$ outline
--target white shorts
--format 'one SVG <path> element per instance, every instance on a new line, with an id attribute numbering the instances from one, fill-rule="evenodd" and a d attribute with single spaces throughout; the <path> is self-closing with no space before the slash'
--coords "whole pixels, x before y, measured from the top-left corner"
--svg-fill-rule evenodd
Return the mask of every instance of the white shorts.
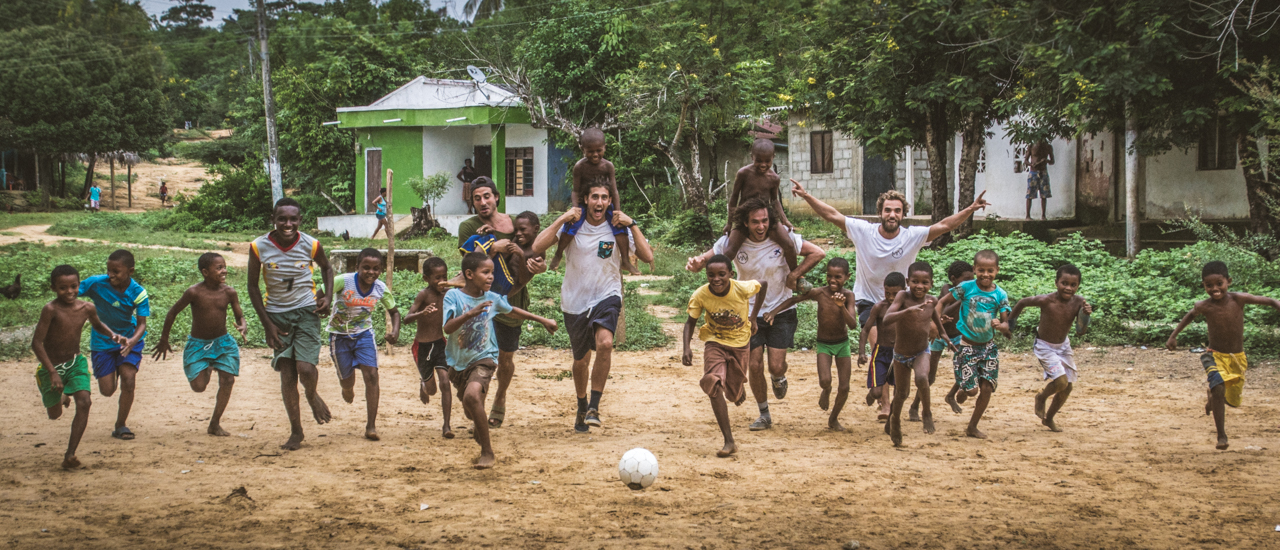
<path id="1" fill-rule="evenodd" d="M 98 209 L 99 207 L 99 201 L 97 200 L 90 200 L 90 208 L 94 209 Z"/>
<path id="2" fill-rule="evenodd" d="M 1033 348 L 1033 353 L 1039 361 L 1044 371 L 1044 379 L 1052 380 L 1066 374 L 1068 383 L 1074 383 L 1077 378 L 1077 369 L 1074 359 L 1074 355 L 1069 338 L 1058 344 L 1051 344 L 1040 339 L 1036 339 Z"/>

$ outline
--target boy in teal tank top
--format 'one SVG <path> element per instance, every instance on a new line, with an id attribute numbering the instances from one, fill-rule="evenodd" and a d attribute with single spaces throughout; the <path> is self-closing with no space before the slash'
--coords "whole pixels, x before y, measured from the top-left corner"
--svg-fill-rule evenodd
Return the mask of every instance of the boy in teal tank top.
<path id="1" fill-rule="evenodd" d="M 999 271 L 999 257 L 993 250 L 980 250 L 975 255 L 973 264 L 975 279 L 956 284 L 936 307 L 942 311 L 958 300 L 961 304 L 957 326 L 961 336 L 961 342 L 954 356 L 956 382 L 967 396 L 977 396 L 972 417 L 965 433 L 970 437 L 986 439 L 986 434 L 978 430 L 977 426 L 998 383 L 999 361 L 995 338 L 997 331 L 1008 338 L 1012 337 L 1006 320 L 1011 311 L 1006 292 L 995 284 L 995 278 Z"/>

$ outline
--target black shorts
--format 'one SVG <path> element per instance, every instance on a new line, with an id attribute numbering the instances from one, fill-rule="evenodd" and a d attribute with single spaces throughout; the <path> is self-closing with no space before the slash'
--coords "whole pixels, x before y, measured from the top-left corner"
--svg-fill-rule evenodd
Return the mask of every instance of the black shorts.
<path id="1" fill-rule="evenodd" d="M 501 352 L 514 352 L 518 351 L 521 337 L 523 322 L 515 327 L 506 325 L 499 321 L 495 320 L 493 324 L 498 347 Z"/>
<path id="2" fill-rule="evenodd" d="M 445 352 L 446 340 L 442 338 L 431 342 L 421 342 L 415 341 L 412 347 L 413 356 L 422 380 L 430 380 L 434 375 L 434 369 L 438 368 L 443 369 L 448 368 Z"/>
<path id="3" fill-rule="evenodd" d="M 577 315 L 564 313 L 565 327 L 571 343 L 574 360 L 580 360 L 590 352 L 595 350 L 595 338 L 596 326 L 600 326 L 611 332 L 615 332 L 622 306 L 621 298 L 617 296 L 610 296 L 595 305 L 587 311 Z"/>
<path id="4" fill-rule="evenodd" d="M 758 331 L 750 338 L 750 348 L 754 349 L 763 346 L 774 349 L 788 349 L 793 345 L 798 323 L 797 313 L 795 309 L 791 309 L 776 315 L 772 324 L 765 323 L 763 318 L 757 318 Z"/>

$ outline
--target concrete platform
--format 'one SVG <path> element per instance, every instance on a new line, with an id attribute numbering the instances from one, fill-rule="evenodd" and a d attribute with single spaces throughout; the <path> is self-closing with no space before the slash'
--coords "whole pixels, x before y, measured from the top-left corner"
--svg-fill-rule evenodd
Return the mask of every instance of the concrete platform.
<path id="1" fill-rule="evenodd" d="M 318 217 L 317 224 L 319 230 L 329 232 L 334 235 L 340 235 L 347 231 L 352 238 L 371 238 L 377 227 L 377 219 L 375 215 L 369 214 L 362 215 L 354 213 L 354 215 Z M 407 214 L 397 214 L 392 217 L 398 234 L 408 229 L 412 226 L 411 216 Z"/>
<path id="2" fill-rule="evenodd" d="M 393 269 L 402 271 L 406 270 L 421 273 L 423 264 L 427 259 L 434 256 L 433 251 L 426 249 L 396 249 Z M 329 250 L 329 261 L 336 273 L 345 273 L 354 272 L 357 267 L 355 262 L 360 250 L 352 249 Z M 385 260 L 386 254 L 386 249 L 379 249 Z"/>

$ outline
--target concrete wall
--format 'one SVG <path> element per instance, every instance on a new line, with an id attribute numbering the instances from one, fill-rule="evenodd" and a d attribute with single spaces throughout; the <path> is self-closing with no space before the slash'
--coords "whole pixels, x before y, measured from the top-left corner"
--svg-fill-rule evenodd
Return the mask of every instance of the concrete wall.
<path id="1" fill-rule="evenodd" d="M 921 147 L 910 148 L 909 160 L 907 149 L 897 158 L 895 170 L 895 188 L 906 195 L 912 206 L 912 213 L 919 215 L 931 212 L 931 173 L 928 163 L 928 154 L 926 149 Z M 908 162 L 912 167 L 914 179 L 914 192 L 907 192 L 907 170 Z"/>
<path id="2" fill-rule="evenodd" d="M 361 215 L 331 216 L 318 217 L 317 222 L 319 231 L 326 231 L 334 235 L 340 235 L 346 231 L 351 238 L 371 238 L 373 233 L 377 228 L 378 222 L 376 216 L 369 214 Z M 395 215 L 393 219 L 398 233 L 404 231 L 412 225 L 412 218 L 408 215 Z M 379 236 L 385 238 L 385 231 L 379 231 Z"/>
<path id="3" fill-rule="evenodd" d="M 1112 204 L 1116 197 L 1116 184 L 1119 180 L 1114 177 L 1117 167 L 1118 153 L 1115 136 L 1109 132 L 1079 136 L 1078 141 L 1076 210 L 1077 218 L 1084 224 L 1089 225 L 1107 223 L 1118 218 Z"/>
<path id="4" fill-rule="evenodd" d="M 984 198 L 993 205 L 977 216 L 994 214 L 1004 218 L 1026 218 L 1026 205 L 1027 171 L 1024 166 L 1021 172 L 1015 172 L 1015 161 L 1020 165 L 1022 159 L 1017 147 L 1010 142 L 1003 127 L 999 125 L 994 125 L 987 129 L 991 135 L 986 139 L 984 147 L 985 163 L 981 162 L 975 180 L 975 197 L 986 190 Z M 1076 188 L 1076 150 L 1074 140 L 1057 139 L 1052 141 L 1055 163 L 1048 167 L 1052 197 L 1047 201 L 1048 219 L 1067 219 L 1075 217 Z M 960 140 L 958 135 L 951 161 L 958 173 Z M 1032 213 L 1033 219 L 1040 219 L 1041 213 L 1038 198 L 1033 204 Z M 953 199 L 953 205 L 959 210 L 958 197 Z"/>
<path id="5" fill-rule="evenodd" d="M 1149 219 L 1168 219 L 1185 217 L 1188 210 L 1201 217 L 1208 219 L 1235 219 L 1248 218 L 1249 214 L 1243 170 L 1238 166 L 1231 170 L 1196 170 L 1197 151 L 1194 147 L 1186 151 L 1176 149 L 1165 154 L 1145 158 L 1145 172 L 1146 192 L 1143 196 L 1144 201 L 1145 217 Z"/>
<path id="6" fill-rule="evenodd" d="M 788 126 L 788 143 L 787 168 L 788 176 L 802 183 L 812 195 L 844 212 L 861 212 L 862 173 L 861 168 L 862 146 L 847 136 L 834 131 L 833 156 L 834 173 L 825 174 L 810 174 L 810 132 L 824 130 L 821 126 L 809 120 L 793 117 Z M 806 203 L 787 192 L 784 196 L 784 204 L 790 211 L 811 212 Z"/>
<path id="7" fill-rule="evenodd" d="M 473 147 L 474 137 L 479 129 L 488 138 L 488 126 L 453 126 L 451 127 L 423 127 L 421 135 L 423 155 L 422 173 L 427 176 L 442 172 L 449 174 L 452 186 L 441 199 L 436 202 L 434 212 L 437 216 L 445 214 L 466 214 L 466 206 L 462 199 L 462 183 L 455 176 L 462 168 L 466 159 L 472 159 L 474 152 Z"/>
<path id="8" fill-rule="evenodd" d="M 423 160 L 422 135 L 420 128 L 364 128 L 356 130 L 357 140 L 362 147 L 361 152 L 357 155 L 356 182 L 357 212 L 363 212 L 367 204 L 366 189 L 366 160 L 368 150 L 381 148 L 382 152 L 382 172 L 379 176 L 379 181 L 385 182 L 385 169 L 391 169 L 395 172 L 393 206 L 396 213 L 408 214 L 411 207 L 419 206 L 417 196 L 409 187 L 407 183 L 410 178 L 422 175 Z"/>
<path id="9" fill-rule="evenodd" d="M 507 196 L 506 213 L 513 215 L 526 210 L 540 214 L 547 213 L 548 177 L 547 131 L 543 129 L 536 129 L 529 125 L 518 124 L 507 125 L 506 138 L 506 148 L 532 147 L 534 151 L 534 195 L 525 197 Z"/>

